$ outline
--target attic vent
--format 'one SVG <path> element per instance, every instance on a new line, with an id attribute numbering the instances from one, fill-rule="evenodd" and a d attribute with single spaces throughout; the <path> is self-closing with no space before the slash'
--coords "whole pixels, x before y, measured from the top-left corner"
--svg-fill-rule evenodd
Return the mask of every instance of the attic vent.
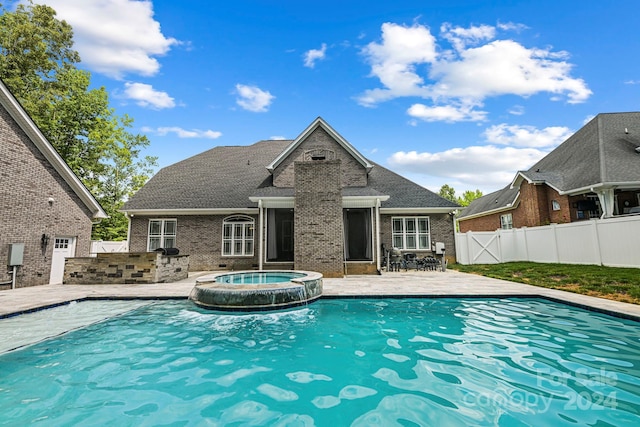
<path id="1" fill-rule="evenodd" d="M 304 156 L 304 161 L 327 160 L 331 160 L 335 159 L 335 152 L 331 150 L 324 148 L 313 148 L 305 151 Z"/>

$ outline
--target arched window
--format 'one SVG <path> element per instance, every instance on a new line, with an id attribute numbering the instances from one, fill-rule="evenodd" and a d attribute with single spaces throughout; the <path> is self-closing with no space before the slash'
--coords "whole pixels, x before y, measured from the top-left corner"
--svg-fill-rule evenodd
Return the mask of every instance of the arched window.
<path id="1" fill-rule="evenodd" d="M 223 229 L 222 256 L 253 256 L 254 252 L 254 235 L 255 223 L 254 219 L 248 216 L 240 215 L 228 217 L 223 220 Z"/>

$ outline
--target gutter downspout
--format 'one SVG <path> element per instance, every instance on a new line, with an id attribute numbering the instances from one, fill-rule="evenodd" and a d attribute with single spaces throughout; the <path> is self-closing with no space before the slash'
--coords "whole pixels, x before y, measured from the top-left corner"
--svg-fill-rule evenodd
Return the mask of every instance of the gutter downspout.
<path id="1" fill-rule="evenodd" d="M 376 268 L 379 275 L 381 271 L 381 265 L 380 258 L 381 254 L 380 233 L 380 206 L 381 204 L 380 199 L 376 199 L 376 204 L 375 208 L 376 216 L 376 231 L 375 229 L 376 237 L 375 241 L 376 243 Z"/>
<path id="2" fill-rule="evenodd" d="M 131 252 L 131 227 L 132 229 L 131 221 L 131 217 L 133 217 L 133 213 L 132 215 L 130 215 L 127 213 L 125 213 L 125 215 L 128 221 L 127 240 L 127 252 Z"/>
<path id="3" fill-rule="evenodd" d="M 262 199 L 258 199 L 259 218 L 259 222 L 260 232 L 258 233 L 259 239 L 259 270 L 262 271 L 263 269 L 263 263 L 264 229 L 264 219 Z"/>
<path id="4" fill-rule="evenodd" d="M 456 260 L 455 260 L 457 263 L 457 257 L 458 237 L 458 221 L 457 214 L 458 216 L 458 211 L 457 209 L 452 212 L 453 213 L 452 218 L 453 231 L 454 235 L 454 249 L 456 249 L 456 255 L 455 253 Z"/>

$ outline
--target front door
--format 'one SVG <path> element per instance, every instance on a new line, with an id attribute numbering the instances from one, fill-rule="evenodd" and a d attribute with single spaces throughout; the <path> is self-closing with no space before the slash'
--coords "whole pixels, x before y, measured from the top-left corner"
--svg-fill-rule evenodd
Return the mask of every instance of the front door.
<path id="1" fill-rule="evenodd" d="M 75 253 L 75 247 L 76 241 L 75 237 L 55 237 L 52 257 L 51 262 L 50 284 L 61 284 L 63 281 L 65 261 L 65 258 L 73 257 Z"/>

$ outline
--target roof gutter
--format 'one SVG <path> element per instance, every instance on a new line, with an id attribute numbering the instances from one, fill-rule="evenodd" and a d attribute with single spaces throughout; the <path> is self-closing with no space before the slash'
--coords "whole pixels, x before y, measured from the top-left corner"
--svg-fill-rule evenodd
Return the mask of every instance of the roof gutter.
<path id="1" fill-rule="evenodd" d="M 187 216 L 192 215 L 219 215 L 242 214 L 257 214 L 260 210 L 257 208 L 223 208 L 219 209 L 205 208 L 181 209 L 127 209 L 129 210 L 122 209 L 120 211 L 131 217 L 138 216 L 170 216 L 183 215 Z"/>
<path id="2" fill-rule="evenodd" d="M 448 214 L 455 211 L 459 211 L 464 208 L 458 207 L 416 207 L 390 208 L 386 208 L 380 207 L 380 214 L 395 215 L 425 213 L 425 214 L 430 213 L 436 214 L 440 213 L 444 213 Z"/>
<path id="3" fill-rule="evenodd" d="M 515 197 L 515 201 L 505 206 L 486 211 L 483 211 L 475 214 L 471 214 L 467 216 L 462 217 L 458 217 L 458 222 L 461 221 L 472 219 L 489 215 L 512 210 L 517 208 L 520 204 L 519 197 L 519 191 Z"/>

